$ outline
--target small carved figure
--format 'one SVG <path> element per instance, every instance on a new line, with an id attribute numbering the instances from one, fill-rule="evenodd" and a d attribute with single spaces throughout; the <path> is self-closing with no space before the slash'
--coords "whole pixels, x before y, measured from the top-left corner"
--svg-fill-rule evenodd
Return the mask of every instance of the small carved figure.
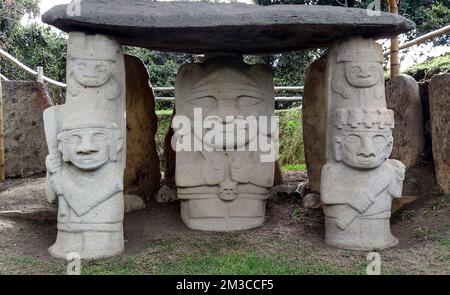
<path id="1" fill-rule="evenodd" d="M 389 219 L 391 215 L 391 208 L 392 198 L 401 198 L 405 169 L 404 165 L 400 161 L 388 159 L 393 146 L 392 130 L 394 126 L 393 111 L 384 109 L 376 109 L 372 110 L 362 109 L 338 109 L 334 115 L 335 138 L 333 143 L 335 163 L 330 161 L 323 167 L 321 187 L 322 198 L 326 220 L 326 242 L 340 248 L 362 250 L 381 249 L 397 245 L 398 241 L 391 233 Z"/>
<path id="2" fill-rule="evenodd" d="M 360 38 L 349 40 L 341 43 L 337 54 L 336 67 L 332 84 L 332 89 L 343 98 L 350 101 L 346 107 L 354 107 L 357 105 L 362 108 L 371 108 L 382 107 L 379 103 L 385 103 L 384 78 L 382 51 L 381 46 L 369 40 Z"/>
<path id="3" fill-rule="evenodd" d="M 178 151 L 176 159 L 176 180 L 178 196 L 181 201 L 181 212 L 183 220 L 188 226 L 195 229 L 217 231 L 228 231 L 246 229 L 262 225 L 265 218 L 265 203 L 273 181 L 274 161 L 268 162 L 261 161 L 261 151 L 247 148 L 258 136 L 270 141 L 272 131 L 263 131 L 262 127 L 258 132 L 250 132 L 250 125 L 255 123 L 247 120 L 248 116 L 272 116 L 274 111 L 274 94 L 272 78 L 270 70 L 263 66 L 248 66 L 239 58 L 226 56 L 209 59 L 203 64 L 192 64 L 183 66 L 178 73 L 175 90 L 177 98 L 176 104 L 177 116 L 187 116 L 192 129 L 177 131 L 175 139 L 187 140 L 192 139 L 201 144 L 201 149 L 190 151 Z M 200 110 L 200 118 L 193 115 Z"/>
<path id="4" fill-rule="evenodd" d="M 100 35 L 88 35 L 81 33 L 71 33 L 68 45 L 68 61 L 67 65 L 68 77 L 68 91 L 72 98 L 77 98 L 81 95 L 87 99 L 91 99 L 100 96 L 109 100 L 117 99 L 123 92 L 121 85 L 116 77 L 117 73 L 116 63 L 119 54 L 117 46 L 113 40 L 108 37 Z"/>

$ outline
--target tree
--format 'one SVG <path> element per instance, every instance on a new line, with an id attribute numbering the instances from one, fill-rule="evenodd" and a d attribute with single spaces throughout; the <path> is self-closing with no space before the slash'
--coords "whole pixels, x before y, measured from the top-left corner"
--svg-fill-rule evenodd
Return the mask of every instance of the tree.
<path id="1" fill-rule="evenodd" d="M 39 16 L 39 0 L 0 0 L 0 47 L 3 48 L 2 44 L 4 44 L 9 36 L 15 25 L 18 25 L 22 17 L 27 14 L 33 17 Z"/>

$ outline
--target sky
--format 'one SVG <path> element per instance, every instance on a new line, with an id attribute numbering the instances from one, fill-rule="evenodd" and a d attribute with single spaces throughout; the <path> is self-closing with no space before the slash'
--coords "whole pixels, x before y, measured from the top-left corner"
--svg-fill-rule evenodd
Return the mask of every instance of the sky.
<path id="1" fill-rule="evenodd" d="M 415 64 L 418 63 L 424 62 L 427 58 L 432 57 L 439 56 L 447 52 L 450 52 L 450 46 L 441 46 L 435 47 L 425 44 L 421 44 L 423 45 L 410 47 L 409 52 L 400 52 L 400 58 L 402 59 L 401 66 L 402 70 L 406 69 Z M 70 0 L 40 0 L 40 8 L 41 14 L 45 13 L 49 9 L 54 6 L 60 4 L 66 4 L 72 1 Z M 249 4 L 253 2 L 250 0 L 238 0 L 238 2 L 247 3 Z M 159 0 L 162 1 L 168 1 L 166 0 Z M 29 20 L 22 20 L 25 21 L 31 21 Z"/>

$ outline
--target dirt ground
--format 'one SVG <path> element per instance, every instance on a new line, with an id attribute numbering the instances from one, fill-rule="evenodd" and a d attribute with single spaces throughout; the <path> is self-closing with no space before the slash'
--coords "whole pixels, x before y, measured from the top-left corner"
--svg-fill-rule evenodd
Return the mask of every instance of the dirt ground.
<path id="1" fill-rule="evenodd" d="M 196 265 L 203 254 L 210 253 L 218 256 L 233 253 L 255 253 L 256 257 L 263 257 L 274 260 L 280 259 L 295 269 L 287 273 L 296 273 L 295 268 L 307 267 L 305 273 L 363 273 L 367 264 L 367 252 L 339 250 L 328 246 L 324 243 L 324 222 L 321 210 L 303 208 L 299 199 L 290 196 L 269 201 L 267 207 L 267 221 L 264 226 L 253 230 L 233 233 L 215 233 L 195 231 L 187 228 L 180 219 L 178 203 L 161 204 L 154 202 L 148 204 L 146 209 L 127 214 L 124 223 L 126 251 L 117 258 L 106 259 L 100 264 L 91 264 L 91 273 L 115 273 L 112 265 L 119 265 L 120 270 L 127 269 L 126 273 L 202 273 L 223 273 L 224 271 Z M 381 252 L 383 274 L 450 274 L 450 197 L 440 194 L 434 180 L 433 168 L 429 165 L 425 165 L 420 168 L 412 169 L 408 171 L 405 183 L 404 196 L 417 196 L 418 200 L 406 206 L 394 214 L 392 220 L 392 232 L 400 241 L 401 245 Z M 1 218 L 0 223 L 0 274 L 44 274 L 61 273 L 64 267 L 65 261 L 51 258 L 46 249 L 54 242 L 56 235 L 56 221 L 38 221 L 34 219 L 10 218 Z M 175 263 L 193 255 L 197 257 L 189 262 L 196 267 L 184 269 Z M 157 268 L 168 264 L 173 265 L 175 269 Z M 296 173 L 290 173 L 287 178 L 296 179 Z M 10 181 L 7 186 L 14 185 L 14 181 Z M 0 190 L 6 189 L 4 184 Z"/>

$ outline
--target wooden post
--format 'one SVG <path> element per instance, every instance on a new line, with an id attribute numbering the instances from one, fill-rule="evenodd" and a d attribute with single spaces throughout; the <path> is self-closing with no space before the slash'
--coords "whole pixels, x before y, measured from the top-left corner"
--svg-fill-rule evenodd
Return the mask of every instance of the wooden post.
<path id="1" fill-rule="evenodd" d="M 2 79 L 0 79 L 0 181 L 4 181 L 5 179 L 5 168 L 4 149 L 4 143 L 3 136 L 4 138 L 3 127 L 3 112 L 2 93 Z"/>
<path id="2" fill-rule="evenodd" d="M 395 76 L 400 74 L 400 70 L 399 51 L 399 40 L 398 35 L 391 38 L 390 62 L 390 66 L 391 78 Z M 390 12 L 394 14 L 398 14 L 398 11 L 397 0 L 387 0 L 389 3 L 390 8 Z"/>
<path id="3" fill-rule="evenodd" d="M 38 66 L 37 69 L 37 82 L 43 83 L 44 79 L 42 78 L 44 77 L 43 68 L 42 66 Z"/>

